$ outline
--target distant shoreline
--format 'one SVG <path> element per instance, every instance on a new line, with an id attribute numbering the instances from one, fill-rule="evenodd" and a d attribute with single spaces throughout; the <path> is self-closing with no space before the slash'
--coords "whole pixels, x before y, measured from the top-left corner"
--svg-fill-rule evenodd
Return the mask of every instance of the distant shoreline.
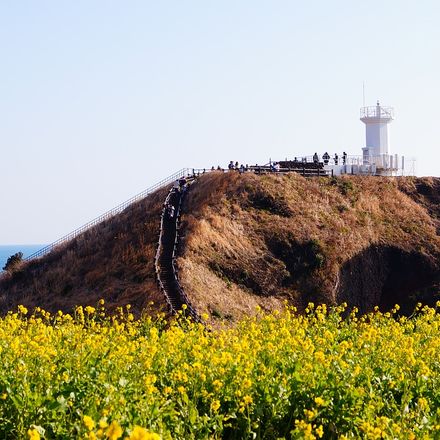
<path id="1" fill-rule="evenodd" d="M 42 248 L 46 246 L 45 244 L 32 244 L 22 245 L 0 245 L 0 270 L 3 268 L 8 258 L 12 255 L 18 252 L 22 252 L 24 257 L 24 258 L 32 254 Z"/>

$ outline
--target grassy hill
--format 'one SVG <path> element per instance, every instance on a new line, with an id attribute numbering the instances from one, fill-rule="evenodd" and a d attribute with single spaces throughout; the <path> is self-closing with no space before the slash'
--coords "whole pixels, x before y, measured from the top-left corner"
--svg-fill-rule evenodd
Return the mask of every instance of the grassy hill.
<path id="1" fill-rule="evenodd" d="M 214 321 L 218 319 L 235 320 L 254 311 L 257 305 L 265 309 L 281 308 L 286 300 L 302 309 L 309 301 L 333 304 L 345 301 L 364 312 L 376 305 L 387 308 L 398 302 L 409 312 L 417 301 L 432 303 L 438 298 L 440 259 L 440 178 L 385 178 L 350 176 L 334 179 L 305 179 L 295 174 L 258 176 L 253 174 L 223 173 L 214 172 L 200 177 L 189 192 L 184 207 L 179 264 L 181 281 L 191 301 L 201 313 L 207 312 Z M 40 306 L 48 310 L 69 311 L 75 304 L 95 304 L 102 296 L 111 307 L 131 303 L 138 314 L 152 300 L 157 310 L 164 307 L 165 301 L 156 287 L 153 260 L 158 237 L 160 211 L 167 190 L 163 189 L 133 205 L 121 214 L 94 228 L 48 256 L 30 263 L 12 277 L 0 280 L 0 309 L 3 313 L 21 303 L 29 307 Z"/>
<path id="2" fill-rule="evenodd" d="M 161 189 L 141 201 L 129 206 L 124 212 L 100 224 L 48 255 L 25 264 L 22 270 L 12 276 L 0 280 L 0 311 L 4 313 L 22 303 L 31 309 L 38 306 L 53 312 L 58 310 L 69 311 L 76 305 L 96 305 L 100 298 L 104 298 L 110 309 L 130 303 L 136 311 L 140 312 L 153 300 L 159 309 L 164 301 L 156 286 L 154 267 L 154 259 L 158 238 L 162 205 L 168 189 Z"/>
<path id="3" fill-rule="evenodd" d="M 257 304 L 268 309 L 279 306 L 287 299 L 302 309 L 309 301 L 332 303 L 347 302 L 360 308 L 364 312 L 377 305 L 387 308 L 399 302 L 408 312 L 418 300 L 430 302 L 434 299 L 440 266 L 440 245 L 438 213 L 439 205 L 418 191 L 419 187 L 432 188 L 435 195 L 440 179 L 397 179 L 353 176 L 335 179 L 305 179 L 296 174 L 259 176 L 211 174 L 194 186 L 187 207 L 186 227 L 187 235 L 180 261 L 182 281 L 196 307 L 215 316 L 235 318 L 252 312 Z"/>

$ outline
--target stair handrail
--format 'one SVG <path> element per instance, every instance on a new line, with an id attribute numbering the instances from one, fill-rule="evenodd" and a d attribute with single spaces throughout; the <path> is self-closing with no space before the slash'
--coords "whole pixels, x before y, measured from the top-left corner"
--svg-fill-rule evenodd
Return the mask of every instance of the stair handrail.
<path id="1" fill-rule="evenodd" d="M 173 248 L 171 263 L 173 276 L 176 282 L 178 292 L 181 302 L 187 306 L 187 310 L 186 314 L 190 316 L 195 322 L 202 322 L 201 318 L 192 305 L 180 283 L 178 272 L 176 265 L 177 248 L 179 241 L 178 232 L 180 221 L 180 216 L 183 196 L 187 190 L 188 186 L 182 187 L 182 193 L 175 214 L 175 225 L 176 231 Z M 155 266 L 156 278 L 160 289 L 164 295 L 170 311 L 175 314 L 178 312 L 174 307 L 170 298 L 162 282 L 160 274 L 161 272 L 161 268 L 159 262 L 161 253 L 163 248 L 162 243 L 164 222 L 164 218 L 166 214 L 166 208 L 169 203 L 171 196 L 174 192 L 176 188 L 171 188 L 165 200 L 161 216 L 160 228 L 158 244 L 155 259 Z"/>
<path id="2" fill-rule="evenodd" d="M 71 232 L 39 250 L 25 258 L 24 261 L 28 261 L 45 255 L 51 252 L 54 248 L 71 240 L 77 237 L 82 233 L 96 225 L 108 219 L 121 212 L 130 205 L 144 198 L 156 190 L 165 186 L 173 181 L 185 176 L 198 176 L 215 170 L 207 168 L 202 169 L 190 168 L 182 168 L 181 170 L 171 175 L 145 190 L 130 198 L 114 208 L 97 217 Z M 262 169 L 268 165 L 262 165 Z"/>
<path id="3" fill-rule="evenodd" d="M 159 287 L 161 291 L 164 295 L 169 308 L 173 314 L 174 313 L 178 312 L 175 310 L 163 284 L 160 275 L 160 269 L 159 264 L 160 254 L 162 250 L 162 242 L 163 232 L 164 218 L 166 214 L 166 207 L 168 204 L 173 190 L 170 190 L 165 200 L 161 215 L 160 227 L 159 234 L 158 244 L 155 257 L 155 267 L 156 277 Z"/>
<path id="4" fill-rule="evenodd" d="M 28 261 L 47 254 L 60 245 L 75 238 L 85 231 L 123 211 L 125 209 L 130 205 L 144 198 L 153 192 L 161 188 L 182 177 L 189 175 L 192 169 L 186 168 L 182 168 L 182 169 L 164 179 L 120 204 L 114 208 L 97 217 L 71 232 L 27 257 L 23 260 Z"/>

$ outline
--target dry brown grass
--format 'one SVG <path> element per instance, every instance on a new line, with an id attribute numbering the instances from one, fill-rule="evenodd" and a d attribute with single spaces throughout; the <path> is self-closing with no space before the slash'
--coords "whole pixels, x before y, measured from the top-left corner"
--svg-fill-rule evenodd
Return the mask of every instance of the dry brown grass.
<path id="1" fill-rule="evenodd" d="M 212 315 L 236 319 L 255 310 L 257 304 L 264 308 L 280 307 L 285 298 L 301 307 L 310 299 L 332 303 L 338 300 L 341 270 L 346 263 L 370 247 L 397 248 L 404 254 L 415 252 L 422 255 L 434 270 L 439 267 L 440 239 L 436 232 L 436 224 L 425 208 L 400 191 L 398 179 L 353 176 L 336 179 L 305 179 L 296 174 L 264 176 L 214 173 L 201 178 L 198 184 L 193 187 L 188 201 L 185 218 L 187 231 L 184 255 L 179 259 L 182 283 L 197 308 Z"/>
<path id="2" fill-rule="evenodd" d="M 154 270 L 154 257 L 158 238 L 162 205 L 168 189 L 163 189 L 132 205 L 120 214 L 98 225 L 45 257 L 32 261 L 24 266 L 22 270 L 11 278 L 0 281 L 0 311 L 4 313 L 15 308 L 19 303 L 31 308 L 38 306 L 50 311 L 62 310 L 68 312 L 76 305 L 94 305 L 103 297 L 110 309 L 130 303 L 138 314 L 152 301 L 156 304 L 154 310 L 162 308 L 165 304 L 164 298 L 157 289 Z"/>
<path id="3" fill-rule="evenodd" d="M 214 172 L 203 176 L 192 186 L 184 205 L 181 252 L 178 262 L 181 281 L 190 299 L 200 313 L 208 312 L 214 323 L 219 319 L 234 321 L 245 315 L 254 313 L 257 305 L 268 310 L 282 307 L 284 299 L 302 308 L 310 300 L 331 303 L 345 300 L 364 309 L 377 302 L 386 306 L 395 300 L 411 305 L 420 298 L 429 301 L 433 299 L 432 290 L 440 280 L 440 238 L 438 234 L 440 221 L 440 179 L 356 177 L 305 179 L 296 174 L 259 176 L 248 174 Z M 0 281 L 0 311 L 5 312 L 21 303 L 29 307 L 40 306 L 51 311 L 69 311 L 77 304 L 94 304 L 103 297 L 111 308 L 131 302 L 137 314 L 141 312 L 151 300 L 156 303 L 155 311 L 166 304 L 155 283 L 154 258 L 159 231 L 160 211 L 168 189 L 163 189 L 135 204 L 119 215 L 95 227 L 50 255 L 30 263 L 12 278 Z"/>

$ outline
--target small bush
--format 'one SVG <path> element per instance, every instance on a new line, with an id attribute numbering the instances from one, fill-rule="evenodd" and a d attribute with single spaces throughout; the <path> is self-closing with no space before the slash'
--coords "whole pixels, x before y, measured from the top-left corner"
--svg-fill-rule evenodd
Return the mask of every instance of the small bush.
<path id="1" fill-rule="evenodd" d="M 22 251 L 12 255 L 8 258 L 3 270 L 9 272 L 9 273 L 13 273 L 17 271 L 20 267 L 22 265 L 23 259 L 23 255 Z"/>

